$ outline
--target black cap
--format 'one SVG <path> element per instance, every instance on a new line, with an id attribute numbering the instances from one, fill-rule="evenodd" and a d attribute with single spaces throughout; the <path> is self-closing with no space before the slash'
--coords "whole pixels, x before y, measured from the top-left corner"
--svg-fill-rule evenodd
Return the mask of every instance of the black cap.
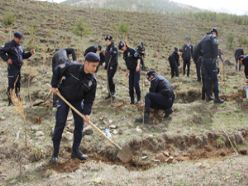
<path id="1" fill-rule="evenodd" d="M 14 35 L 15 38 L 22 39 L 23 38 L 23 34 L 20 32 L 15 32 Z"/>
<path id="2" fill-rule="evenodd" d="M 217 35 L 218 35 L 218 31 L 217 28 L 212 28 L 211 33 L 215 32 L 216 34 Z"/>
<path id="3" fill-rule="evenodd" d="M 110 40 L 108 41 L 112 41 L 112 39 L 113 39 L 111 35 L 107 35 L 105 38 L 105 41 Z"/>
<path id="4" fill-rule="evenodd" d="M 89 62 L 94 62 L 92 63 L 96 62 L 99 62 L 100 60 L 99 56 L 95 53 L 91 52 L 87 53 L 87 55 L 85 56 L 85 60 Z"/>
<path id="5" fill-rule="evenodd" d="M 120 41 L 118 47 L 120 51 L 125 45 L 125 42 L 124 41 Z"/>
<path id="6" fill-rule="evenodd" d="M 176 46 L 174 49 L 175 52 L 178 52 L 178 48 Z"/>
<path id="7" fill-rule="evenodd" d="M 146 75 L 147 75 L 148 78 L 155 75 L 156 73 L 156 71 L 154 70 L 149 70 Z"/>

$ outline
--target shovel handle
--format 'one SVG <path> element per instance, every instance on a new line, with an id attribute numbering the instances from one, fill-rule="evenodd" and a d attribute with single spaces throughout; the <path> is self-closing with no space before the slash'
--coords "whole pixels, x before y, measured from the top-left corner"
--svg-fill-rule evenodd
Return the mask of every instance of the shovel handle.
<path id="1" fill-rule="evenodd" d="M 100 135 L 109 141 L 109 142 L 120 150 L 121 150 L 121 147 L 113 141 L 106 136 L 97 126 L 90 121 L 89 122 L 88 124 L 92 126 Z M 60 94 L 60 93 L 59 91 L 56 95 L 63 101 L 76 113 L 83 119 L 85 120 L 85 116 L 80 112 L 70 103 Z"/>

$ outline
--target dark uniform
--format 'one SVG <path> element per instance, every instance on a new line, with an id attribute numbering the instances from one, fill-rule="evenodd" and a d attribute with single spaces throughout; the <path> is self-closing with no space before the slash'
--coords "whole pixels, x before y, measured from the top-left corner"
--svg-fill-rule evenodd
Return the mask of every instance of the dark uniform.
<path id="1" fill-rule="evenodd" d="M 134 104 L 135 100 L 134 95 L 134 88 L 137 96 L 137 102 L 139 102 L 141 98 L 141 94 L 139 82 L 140 80 L 140 71 L 137 72 L 136 69 L 138 62 L 138 61 L 140 58 L 139 53 L 133 49 L 128 47 L 127 46 L 127 50 L 123 53 L 123 59 L 125 60 L 127 68 L 128 68 L 129 72 L 129 93 L 131 101 L 131 104 Z"/>
<path id="2" fill-rule="evenodd" d="M 202 61 L 200 55 L 199 57 L 199 53 L 196 52 L 197 46 L 196 46 L 193 51 L 193 59 L 196 66 L 197 81 L 201 82 L 202 78 Z"/>
<path id="3" fill-rule="evenodd" d="M 235 65 L 236 71 L 239 70 L 240 71 L 242 66 L 243 65 L 239 63 L 239 60 L 240 56 L 244 55 L 244 51 L 243 48 L 238 48 L 237 50 L 236 48 L 234 55 L 236 63 L 236 67 Z"/>
<path id="4" fill-rule="evenodd" d="M 213 90 L 215 97 L 215 102 L 218 103 L 222 103 L 223 101 L 219 99 L 218 76 L 217 78 L 218 73 L 218 69 L 216 63 L 219 51 L 218 48 L 218 41 L 216 37 L 215 37 L 210 33 L 205 36 L 200 42 L 197 47 L 196 52 L 200 57 L 201 55 L 202 63 L 202 72 L 204 77 L 203 90 L 205 90 L 207 100 L 212 100 L 211 95 L 212 86 L 213 86 Z"/>
<path id="5" fill-rule="evenodd" d="M 117 70 L 118 64 L 118 50 L 115 46 L 113 42 L 112 43 L 112 44 L 108 46 L 107 46 L 105 54 L 105 69 L 107 70 L 108 86 L 110 96 L 111 96 L 115 95 L 116 89 L 115 90 L 115 85 L 113 79 L 115 74 Z"/>
<path id="6" fill-rule="evenodd" d="M 186 67 L 187 69 L 187 75 L 189 78 L 190 70 L 190 65 L 193 52 L 193 46 L 191 45 L 185 44 L 182 49 L 183 66 L 183 73 L 185 76 L 186 72 Z"/>
<path id="7" fill-rule="evenodd" d="M 179 59 L 178 49 L 174 49 L 176 50 L 169 56 L 168 60 L 170 65 L 171 71 L 171 78 L 175 77 L 173 76 L 179 77 L 179 69 L 178 67 L 180 66 Z"/>
<path id="8" fill-rule="evenodd" d="M 23 64 L 23 60 L 28 58 L 31 57 L 32 54 L 29 52 L 24 52 L 23 48 L 14 41 L 16 40 L 12 40 L 4 45 L 0 50 L 0 55 L 3 60 L 7 62 L 9 58 L 10 59 L 12 60 L 12 64 L 8 64 L 8 85 L 7 94 L 8 92 L 9 105 L 11 104 L 10 91 L 14 89 L 15 87 L 15 92 L 18 98 L 19 97 L 20 97 L 21 77 L 21 68 Z"/>
<path id="9" fill-rule="evenodd" d="M 105 55 L 103 51 L 101 51 L 102 47 L 100 45 L 98 46 L 93 45 L 95 46 L 91 46 L 86 49 L 84 53 L 84 57 L 85 56 L 90 52 L 97 53 L 98 50 L 100 50 L 99 56 L 100 58 L 100 62 L 98 67 L 96 71 L 97 72 L 99 68 L 99 66 L 103 64 L 105 61 Z"/>
<path id="10" fill-rule="evenodd" d="M 143 42 L 141 42 L 140 46 L 139 44 L 136 50 L 139 54 L 140 56 L 140 62 L 143 70 L 144 69 L 145 69 L 144 59 L 145 57 L 145 48 Z"/>
<path id="11" fill-rule="evenodd" d="M 83 69 L 85 67 L 81 64 L 67 64 L 67 63 L 59 66 L 55 71 L 53 75 L 51 84 L 54 89 L 58 87 L 62 95 L 67 100 L 78 110 L 85 115 L 89 115 L 91 113 L 92 105 L 94 101 L 96 92 L 96 88 L 97 84 L 95 77 L 91 74 L 86 74 Z M 53 143 L 54 150 L 53 157 L 57 157 L 59 152 L 61 137 L 66 124 L 67 116 L 69 111 L 69 107 L 60 99 L 57 105 L 56 123 L 52 139 Z M 73 114 L 75 127 L 74 132 L 74 136 L 72 150 L 72 154 L 77 154 L 79 151 L 79 147 L 81 142 L 84 123 L 83 119 L 79 116 L 73 111 L 72 112 Z M 60 81 L 63 76 L 64 78 L 60 85 Z"/>
<path id="12" fill-rule="evenodd" d="M 168 80 L 161 76 L 156 74 L 154 74 L 154 78 L 151 82 L 150 88 L 149 91 L 145 97 L 145 113 L 144 117 L 145 123 L 147 123 L 149 116 L 150 110 L 151 108 L 156 109 L 160 109 L 164 110 L 166 115 L 168 115 L 172 113 L 172 108 L 174 101 L 175 97 L 172 86 Z"/>
<path id="13" fill-rule="evenodd" d="M 245 68 L 244 67 L 244 71 L 246 79 L 248 79 L 248 55 L 244 56 L 243 57 L 242 62 Z"/>
<path id="14" fill-rule="evenodd" d="M 69 57 L 70 55 L 72 56 L 72 60 L 75 61 L 76 61 L 76 57 L 75 50 L 72 48 L 63 48 L 65 49 L 60 49 L 56 52 L 55 53 L 52 59 L 52 69 L 53 73 L 54 73 L 56 69 L 59 65 L 68 63 L 69 64 L 71 62 Z M 57 100 L 58 100 L 56 95 L 53 95 L 53 106 L 56 107 L 56 104 Z"/>

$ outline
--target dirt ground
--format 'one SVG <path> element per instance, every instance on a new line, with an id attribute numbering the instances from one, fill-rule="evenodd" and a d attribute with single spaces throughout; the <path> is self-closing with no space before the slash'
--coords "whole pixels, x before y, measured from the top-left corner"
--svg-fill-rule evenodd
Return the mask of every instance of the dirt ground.
<path id="1" fill-rule="evenodd" d="M 50 166 L 48 162 L 52 151 L 51 140 L 52 130 L 55 122 L 54 117 L 55 110 L 51 106 L 50 99 L 44 103 L 43 102 L 48 95 L 47 83 L 49 83 L 49 73 L 37 77 L 39 81 L 33 80 L 29 89 L 23 80 L 24 110 L 27 119 L 25 123 L 20 115 L 16 111 L 17 107 L 8 107 L 4 88 L 6 81 L 1 91 L 0 114 L 0 153 L 0 180 L 3 185 L 247 185 L 247 146 L 248 133 L 247 116 L 248 101 L 243 98 L 243 90 L 235 87 L 242 87 L 242 82 L 237 86 L 237 79 L 241 78 L 242 74 L 230 73 L 226 82 L 220 81 L 220 86 L 226 85 L 221 94 L 227 101 L 222 105 L 217 105 L 200 101 L 200 84 L 196 82 L 194 77 L 189 78 L 183 77 L 171 80 L 177 94 L 177 100 L 174 106 L 174 112 L 169 119 L 163 119 L 160 112 L 154 113 L 152 124 L 148 125 L 136 123 L 135 119 L 142 116 L 143 105 L 130 106 L 126 90 L 124 71 L 119 69 L 120 75 L 116 78 L 121 90 L 125 90 L 119 93 L 115 102 L 111 103 L 102 99 L 106 95 L 105 73 L 102 69 L 98 75 L 99 83 L 97 97 L 94 105 L 92 119 L 95 124 L 102 129 L 109 127 L 112 134 L 112 139 L 122 146 L 128 145 L 133 153 L 133 158 L 129 163 L 123 164 L 116 156 L 117 150 L 88 127 L 87 127 L 81 148 L 91 158 L 85 163 L 70 160 L 70 155 L 73 127 L 73 121 L 70 115 L 63 137 L 60 158 L 60 164 L 56 166 Z M 143 95 L 150 85 L 144 80 L 142 84 Z M 6 73 L 4 69 L 4 64 L 0 64 L 2 74 Z M 231 72 L 232 66 L 226 68 Z M 167 74 L 168 69 L 163 73 Z M 31 94 L 32 104 L 30 101 Z"/>

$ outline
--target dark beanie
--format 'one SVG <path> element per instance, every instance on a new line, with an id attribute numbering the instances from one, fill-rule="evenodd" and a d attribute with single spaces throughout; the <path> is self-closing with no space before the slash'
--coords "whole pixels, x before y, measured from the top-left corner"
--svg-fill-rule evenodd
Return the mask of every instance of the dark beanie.
<path id="1" fill-rule="evenodd" d="M 91 52 L 87 53 L 87 55 L 85 56 L 85 60 L 89 62 L 94 62 L 92 63 L 96 62 L 99 62 L 100 60 L 99 56 L 95 53 Z"/>
<path id="2" fill-rule="evenodd" d="M 23 34 L 20 32 L 15 32 L 14 35 L 15 38 L 22 39 L 23 38 Z"/>
<path id="3" fill-rule="evenodd" d="M 124 41 L 120 41 L 118 47 L 120 50 L 125 46 L 125 42 Z"/>
<path id="4" fill-rule="evenodd" d="M 107 35 L 105 38 L 105 41 L 110 40 L 108 41 L 112 41 L 112 39 L 113 39 L 111 35 Z"/>

